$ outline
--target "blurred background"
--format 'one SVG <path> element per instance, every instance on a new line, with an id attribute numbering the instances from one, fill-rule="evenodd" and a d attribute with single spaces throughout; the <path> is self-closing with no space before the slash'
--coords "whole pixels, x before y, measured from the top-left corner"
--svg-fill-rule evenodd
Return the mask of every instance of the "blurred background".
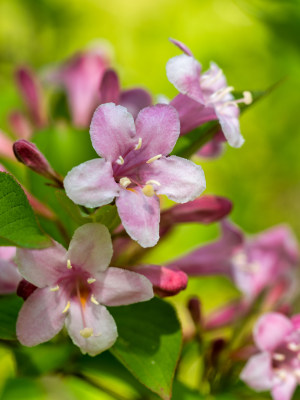
<path id="1" fill-rule="evenodd" d="M 153 96 L 162 94 L 170 98 L 176 95 L 176 90 L 167 80 L 165 66 L 168 59 L 178 54 L 178 50 L 168 41 L 169 37 L 176 38 L 189 46 L 205 70 L 213 59 L 222 68 L 230 84 L 237 90 L 264 90 L 283 78 L 282 82 L 274 91 L 247 110 L 241 118 L 241 129 L 246 141 L 242 149 L 233 149 L 228 147 L 220 158 L 212 160 L 199 160 L 206 174 L 207 186 L 206 193 L 226 196 L 235 203 L 231 219 L 249 233 L 254 233 L 279 223 L 290 224 L 300 240 L 300 126 L 299 122 L 300 90 L 300 0 L 154 0 L 148 1 L 126 0 L 0 0 L 0 126 L 4 131 L 7 126 L 7 112 L 22 105 L 14 83 L 15 66 L 28 65 L 40 72 L 53 63 L 61 61 L 93 42 L 101 41 L 111 50 L 114 66 L 119 72 L 123 87 L 142 86 L 150 90 Z M 146 261 L 163 263 L 216 236 L 218 230 L 216 226 L 207 227 L 191 224 L 177 228 L 169 239 L 162 242 L 145 256 Z M 237 292 L 231 286 L 225 291 L 224 280 L 205 278 L 203 282 L 191 283 L 189 291 L 197 290 L 204 294 L 207 309 L 216 305 L 217 300 L 209 298 L 210 290 L 227 292 L 219 301 L 224 301 L 224 296 L 233 296 Z"/>

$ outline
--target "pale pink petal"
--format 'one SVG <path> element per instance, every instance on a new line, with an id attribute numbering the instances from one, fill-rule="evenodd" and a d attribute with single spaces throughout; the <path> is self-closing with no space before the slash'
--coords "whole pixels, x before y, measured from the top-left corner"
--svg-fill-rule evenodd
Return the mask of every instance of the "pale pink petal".
<path id="1" fill-rule="evenodd" d="M 17 287 L 22 278 L 18 271 L 16 266 L 14 263 L 1 259 L 0 260 L 0 295 L 5 294 L 12 293 L 16 292 Z"/>
<path id="2" fill-rule="evenodd" d="M 111 259 L 113 252 L 111 238 L 108 230 L 104 225 L 96 223 L 90 223 L 81 226 L 76 230 L 72 238 L 67 255 L 67 257 L 71 262 L 75 266 L 81 267 L 90 273 L 94 274 L 99 271 L 105 271 L 107 268 Z"/>
<path id="3" fill-rule="evenodd" d="M 187 55 L 189 56 L 193 56 L 193 55 L 190 49 L 183 43 L 175 39 L 169 38 L 169 40 L 181 50 Z"/>
<path id="4" fill-rule="evenodd" d="M 152 99 L 150 94 L 146 90 L 139 88 L 133 88 L 135 89 L 131 89 L 123 91 L 122 92 L 120 98 L 120 104 L 125 107 L 126 107 L 128 111 L 132 114 L 134 118 L 136 118 L 138 114 L 142 109 L 152 105 Z"/>
<path id="5" fill-rule="evenodd" d="M 13 160 L 15 160 L 15 158 L 13 150 L 13 141 L 4 133 L 0 130 L 0 156 L 3 156 Z"/>
<path id="6" fill-rule="evenodd" d="M 272 385 L 272 381 L 273 375 L 271 354 L 264 352 L 251 357 L 244 368 L 240 376 L 241 379 L 246 382 L 249 386 L 257 391 L 265 391 L 271 389 Z"/>
<path id="7" fill-rule="evenodd" d="M 95 275 L 96 281 L 92 286 L 93 293 L 98 301 L 102 304 L 109 306 L 117 306 L 130 304 L 150 300 L 153 296 L 153 291 L 151 282 L 146 278 L 138 273 L 119 268 L 110 267 L 104 272 L 100 272 Z"/>
<path id="8" fill-rule="evenodd" d="M 140 189 L 134 189 L 134 191 L 123 189 L 125 190 L 121 190 L 120 194 L 116 201 L 117 208 L 124 227 L 131 238 L 135 240 L 143 247 L 151 247 L 155 245 L 159 238 L 160 205 L 159 200 L 157 196 L 148 197 L 144 195 Z"/>
<path id="9" fill-rule="evenodd" d="M 33 131 L 32 127 L 26 117 L 19 111 L 13 111 L 9 114 L 8 118 L 11 129 L 18 138 L 23 139 L 29 140 L 32 135 Z"/>
<path id="10" fill-rule="evenodd" d="M 1 246 L 0 249 L 0 260 L 4 260 L 9 261 L 13 259 L 15 257 L 16 253 L 16 247 L 10 246 Z"/>
<path id="11" fill-rule="evenodd" d="M 80 303 L 72 300 L 66 321 L 66 327 L 71 338 L 74 344 L 80 347 L 83 354 L 87 353 L 92 356 L 96 355 L 111 347 L 117 339 L 117 328 L 114 320 L 111 315 L 104 306 L 94 304 L 90 302 L 86 304 L 83 313 L 85 322 L 82 319 L 82 311 Z M 92 330 L 93 334 L 87 338 L 83 337 L 80 333 L 84 328 L 88 328 Z"/>
<path id="12" fill-rule="evenodd" d="M 64 180 L 64 186 L 68 197 L 77 204 L 92 208 L 108 204 L 118 195 L 119 186 L 115 181 L 113 177 L 113 172 L 111 163 L 107 162 L 103 159 L 93 159 L 74 167 L 67 175 Z"/>
<path id="13" fill-rule="evenodd" d="M 166 69 L 167 71 L 167 76 L 169 80 L 175 87 L 179 92 L 188 96 L 194 100 L 204 104 L 204 99 L 202 91 L 200 85 L 200 81 L 201 65 L 194 57 L 184 54 L 171 58 L 167 63 Z"/>
<path id="14" fill-rule="evenodd" d="M 139 151 L 145 160 L 149 159 L 159 154 L 168 155 L 172 150 L 175 145 L 180 133 L 180 125 L 177 112 L 173 107 L 165 104 L 160 104 L 145 108 L 137 115 L 136 124 L 137 137 L 142 138 L 142 145 Z"/>
<path id="15" fill-rule="evenodd" d="M 300 332 L 300 314 L 298 314 L 294 315 L 291 319 L 292 323 L 293 323 L 294 329 L 299 330 Z"/>
<path id="16" fill-rule="evenodd" d="M 240 126 L 238 116 L 239 118 L 239 108 L 233 105 L 222 106 L 221 104 L 221 110 L 216 109 L 216 114 L 218 118 L 220 124 L 225 137 L 231 147 L 238 148 L 242 146 L 245 140 L 244 139 L 240 132 Z"/>
<path id="17" fill-rule="evenodd" d="M 184 135 L 188 133 L 194 129 L 209 121 L 217 120 L 217 117 L 214 108 L 210 107 L 206 107 L 202 104 L 192 99 L 186 95 L 180 94 L 173 99 L 170 103 L 177 111 L 179 116 L 180 122 L 180 135 Z"/>
<path id="18" fill-rule="evenodd" d="M 261 350 L 266 351 L 272 351 L 283 342 L 286 337 L 293 329 L 293 325 L 291 321 L 284 315 L 279 313 L 272 312 L 262 315 L 257 322 L 254 328 L 254 339 L 256 344 Z"/>
<path id="19" fill-rule="evenodd" d="M 169 157 L 163 157 L 150 164 L 145 165 L 141 170 L 141 174 L 145 182 L 151 180 L 157 181 L 160 184 L 155 184 L 155 189 L 157 194 L 164 194 L 170 199 L 179 203 L 184 203 L 193 200 L 201 194 L 205 189 L 206 185 L 204 173 L 202 168 L 191 161 L 177 156 L 171 156 Z"/>
<path id="20" fill-rule="evenodd" d="M 109 103 L 111 102 L 117 104 L 119 103 L 120 95 L 120 86 L 119 79 L 117 74 L 114 70 L 110 69 L 109 69 L 105 71 L 105 72 L 102 79 L 100 89 L 101 103 Z"/>
<path id="21" fill-rule="evenodd" d="M 50 286 L 56 283 L 62 273 L 66 270 L 67 266 L 66 250 L 58 243 L 54 242 L 53 246 L 46 249 L 38 250 L 17 249 L 16 260 L 20 273 L 24 278 L 38 287 Z"/>
<path id="22" fill-rule="evenodd" d="M 297 379 L 292 373 L 288 373 L 283 380 L 281 380 L 274 386 L 273 387 L 271 392 L 272 394 L 273 400 L 291 400 L 293 396 L 295 390 L 298 384 Z"/>
<path id="23" fill-rule="evenodd" d="M 90 133 L 93 146 L 99 156 L 103 157 L 112 162 L 114 162 L 119 159 L 119 156 L 124 156 L 129 150 L 134 148 L 136 143 L 136 134 L 133 116 L 129 113 L 125 107 L 119 106 L 112 103 L 107 103 L 99 106 L 96 110 L 93 116 L 90 128 Z"/>
<path id="24" fill-rule="evenodd" d="M 172 296 L 178 293 L 186 288 L 188 282 L 188 278 L 186 274 L 182 271 L 162 266 L 154 265 L 142 265 L 133 268 L 139 274 L 143 275 L 150 280 L 154 287 L 155 293 L 162 297 Z"/>
<path id="25" fill-rule="evenodd" d="M 225 305 L 217 309 L 212 311 L 205 319 L 205 330 L 216 329 L 230 324 L 234 321 L 239 317 L 239 315 L 245 311 L 245 306 L 240 301 L 236 301 Z"/>
<path id="26" fill-rule="evenodd" d="M 36 289 L 28 298 L 23 305 L 19 313 L 16 328 L 18 340 L 24 345 L 31 347 L 49 340 L 52 338 L 62 329 L 66 315 L 62 312 L 66 306 L 67 300 L 61 291 L 51 292 L 48 287 L 41 289 Z"/>

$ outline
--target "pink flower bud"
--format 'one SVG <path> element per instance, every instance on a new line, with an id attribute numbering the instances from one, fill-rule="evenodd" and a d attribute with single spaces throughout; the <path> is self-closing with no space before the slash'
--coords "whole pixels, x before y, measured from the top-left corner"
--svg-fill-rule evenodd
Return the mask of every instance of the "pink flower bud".
<path id="1" fill-rule="evenodd" d="M 198 298 L 197 297 L 193 297 L 189 299 L 188 304 L 188 308 L 191 316 L 193 320 L 195 325 L 197 326 L 201 324 L 201 304 Z"/>
<path id="2" fill-rule="evenodd" d="M 22 279 L 19 283 L 18 287 L 17 288 L 17 295 L 25 300 L 37 289 L 37 286 L 36 286 L 24 279 Z"/>
<path id="3" fill-rule="evenodd" d="M 9 114 L 8 118 L 10 126 L 15 135 L 19 138 L 28 140 L 31 137 L 32 133 L 32 127 L 31 127 L 29 122 L 26 118 L 21 112 L 18 111 L 14 111 Z"/>

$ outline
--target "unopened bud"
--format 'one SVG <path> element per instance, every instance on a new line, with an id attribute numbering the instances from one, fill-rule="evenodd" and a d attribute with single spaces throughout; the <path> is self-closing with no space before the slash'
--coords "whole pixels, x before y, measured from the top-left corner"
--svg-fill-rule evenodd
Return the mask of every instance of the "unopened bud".
<path id="1" fill-rule="evenodd" d="M 37 287 L 26 280 L 24 279 L 22 279 L 19 284 L 17 290 L 17 295 L 25 300 L 37 289 Z"/>
<path id="2" fill-rule="evenodd" d="M 15 155 L 18 160 L 31 169 L 37 173 L 47 178 L 52 180 L 60 186 L 62 186 L 62 182 L 58 174 L 54 171 L 45 157 L 39 150 L 36 145 L 23 139 L 22 139 L 15 142 L 13 146 L 13 150 Z"/>
<path id="3" fill-rule="evenodd" d="M 193 297 L 189 299 L 188 304 L 188 308 L 191 316 L 195 325 L 197 326 L 201 324 L 201 304 L 198 298 L 197 297 Z"/>

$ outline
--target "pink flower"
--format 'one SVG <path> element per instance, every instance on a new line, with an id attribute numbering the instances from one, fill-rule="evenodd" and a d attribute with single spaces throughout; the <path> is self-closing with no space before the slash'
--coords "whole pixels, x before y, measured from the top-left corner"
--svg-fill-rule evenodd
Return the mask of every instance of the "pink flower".
<path id="1" fill-rule="evenodd" d="M 112 254 L 112 246 L 109 232 L 105 226 L 98 224 L 85 224 L 76 230 L 67 252 L 60 244 L 55 242 L 53 247 L 42 250 L 35 250 L 17 249 L 17 261 L 20 272 L 25 279 L 37 287 L 25 302 L 19 314 L 17 325 L 17 335 L 22 345 L 33 346 L 49 340 L 59 332 L 65 325 L 74 344 L 80 347 L 82 352 L 95 355 L 112 346 L 117 337 L 117 327 L 111 315 L 103 305 L 112 306 L 124 305 L 147 300 L 153 297 L 152 285 L 145 277 L 133 272 L 118 268 L 108 267 Z"/>
<path id="2" fill-rule="evenodd" d="M 140 110 L 144 108 L 152 105 L 152 101 L 151 96 L 147 91 L 141 88 L 135 88 L 121 91 L 119 79 L 117 73 L 112 69 L 108 69 L 104 74 L 102 80 L 100 90 L 100 95 L 101 103 L 109 103 L 111 102 L 126 107 L 129 112 L 133 115 L 134 119 L 136 118 Z"/>
<path id="3" fill-rule="evenodd" d="M 14 261 L 15 256 L 16 252 L 16 247 L 0 247 L 0 294 L 2 295 L 4 294 L 15 293 L 18 285 L 22 278 L 19 273 L 16 265 Z"/>
<path id="4" fill-rule="evenodd" d="M 124 227 L 129 235 L 143 247 L 150 247 L 156 244 L 159 238 L 160 205 L 158 195 L 165 194 L 172 200 L 181 203 L 185 203 L 198 197 L 205 188 L 205 180 L 203 171 L 201 167 L 188 160 L 174 156 L 166 157 L 172 150 L 179 135 L 179 120 L 175 109 L 167 105 L 160 105 L 144 108 L 138 115 L 135 122 L 130 113 L 123 107 L 108 103 L 98 107 L 93 116 L 90 131 L 93 147 L 102 159 L 95 159 L 84 163 L 72 169 L 65 178 L 64 184 L 67 194 L 75 203 L 89 207 L 98 207 L 112 202 L 115 197 L 118 211 Z"/>
<path id="5" fill-rule="evenodd" d="M 167 64 L 167 75 L 170 82 L 179 90 L 180 94 L 173 99 L 170 104 L 176 108 L 179 114 L 181 125 L 181 134 L 185 134 L 204 123 L 213 120 L 218 120 L 220 124 L 225 137 L 231 147 L 239 147 L 243 144 L 244 140 L 240 132 L 239 121 L 239 113 L 238 103 L 243 103 L 250 104 L 252 100 L 250 92 L 244 92 L 244 97 L 236 101 L 231 93 L 235 88 L 227 85 L 226 79 L 221 69 L 215 63 L 211 63 L 210 69 L 201 75 L 201 64 L 194 57 L 189 49 L 183 44 L 174 40 L 170 40 L 181 49 L 184 53 L 169 60 Z"/>
<path id="6" fill-rule="evenodd" d="M 290 400 L 300 380 L 300 315 L 298 314 L 290 319 L 279 313 L 268 313 L 260 317 L 254 328 L 254 341 L 261 352 L 251 357 L 244 368 L 240 377 L 251 387 L 257 391 L 263 391 L 270 390 L 274 400 Z"/>
<path id="7" fill-rule="evenodd" d="M 222 224 L 223 235 L 221 239 L 200 248 L 172 263 L 170 267 L 177 267 L 192 276 L 201 275 L 223 274 L 232 278 L 234 282 L 247 298 L 251 299 L 258 295 L 262 290 L 273 285 L 279 281 L 285 280 L 289 283 L 288 287 L 291 287 L 292 279 L 292 269 L 299 261 L 299 255 L 297 242 L 289 228 L 285 226 L 276 226 L 249 239 L 246 241 L 242 232 L 225 220 Z"/>
<path id="8" fill-rule="evenodd" d="M 48 79 L 63 86 L 67 93 L 70 110 L 74 125 L 81 128 L 87 127 L 89 125 L 93 110 L 100 102 L 99 90 L 103 75 L 108 65 L 108 56 L 100 49 L 96 49 L 77 54 L 56 71 L 54 71 Z"/>

